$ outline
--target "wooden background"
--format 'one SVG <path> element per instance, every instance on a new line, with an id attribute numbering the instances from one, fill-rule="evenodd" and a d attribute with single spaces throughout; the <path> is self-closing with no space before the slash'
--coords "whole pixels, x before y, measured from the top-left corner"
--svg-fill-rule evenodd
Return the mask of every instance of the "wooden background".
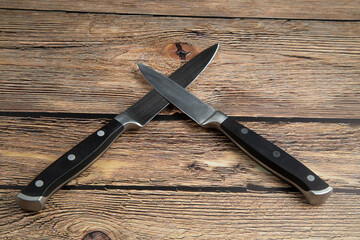
<path id="1" fill-rule="evenodd" d="M 360 233 L 360 33 L 360 2 L 348 0 L 315 1 L 311 0 L 223 1 L 117 1 L 113 0 L 75 1 L 1 0 L 0 8 L 0 239 L 360 239 Z M 308 205 L 300 193 L 259 166 L 218 132 L 200 128 L 173 107 L 169 107 L 143 129 L 124 133 L 96 163 L 52 197 L 44 210 L 38 213 L 25 212 L 18 207 L 14 200 L 19 191 L 59 156 L 133 103 L 151 89 L 135 67 L 138 60 L 168 75 L 184 63 L 174 51 L 176 42 L 192 56 L 211 45 L 220 42 L 219 52 L 210 65 L 189 88 L 192 93 L 266 137 L 296 157 L 330 184 L 335 192 L 325 204 L 318 206 Z"/>

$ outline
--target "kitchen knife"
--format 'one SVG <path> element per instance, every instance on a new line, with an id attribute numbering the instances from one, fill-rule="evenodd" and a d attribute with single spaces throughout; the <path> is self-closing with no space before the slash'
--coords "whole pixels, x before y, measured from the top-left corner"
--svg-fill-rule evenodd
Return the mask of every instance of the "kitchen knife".
<path id="1" fill-rule="evenodd" d="M 240 148 L 260 164 L 278 176 L 289 182 L 301 191 L 310 204 L 319 204 L 324 202 L 332 193 L 332 188 L 313 172 L 293 157 L 280 148 L 275 145 L 248 128 L 238 123 L 223 113 L 216 110 L 193 95 L 172 80 L 150 68 L 142 64 L 137 63 L 139 69 L 149 83 L 170 102 L 186 114 L 197 123 L 203 127 L 215 128 L 223 132 L 229 138 Z"/>
<path id="2" fill-rule="evenodd" d="M 147 123 L 169 104 L 157 91 L 153 90 L 146 95 L 126 110 L 118 115 L 107 124 L 89 136 L 69 151 L 64 154 L 41 173 L 24 189 L 18 195 L 16 199 L 19 206 L 24 209 L 30 211 L 38 211 L 42 209 L 49 197 L 57 191 L 62 186 L 82 172 L 94 162 L 124 131 L 143 127 Z M 209 64 L 216 53 L 219 45 L 215 44 L 202 52 L 185 64 L 172 74 L 169 77 L 182 86 L 187 87 Z"/>

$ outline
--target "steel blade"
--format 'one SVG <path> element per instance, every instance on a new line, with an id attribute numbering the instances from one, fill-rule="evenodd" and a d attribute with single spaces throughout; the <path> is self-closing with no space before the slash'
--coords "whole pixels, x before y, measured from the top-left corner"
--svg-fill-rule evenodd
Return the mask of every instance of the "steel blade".
<path id="1" fill-rule="evenodd" d="M 184 89 L 184 88 L 167 77 L 156 71 L 140 63 L 137 63 L 139 69 L 148 82 L 164 97 L 183 112 L 200 125 L 205 122 L 208 118 L 216 112 L 216 110 L 210 106 L 199 99 L 195 96 Z"/>
<path id="2" fill-rule="evenodd" d="M 218 48 L 218 43 L 208 48 L 203 51 L 170 75 L 169 78 L 186 88 L 190 83 L 196 79 L 212 60 L 216 53 Z M 152 90 L 142 98 L 130 107 L 125 111 L 132 119 L 136 121 L 142 125 L 144 125 L 157 115 L 161 111 L 170 103 L 155 90 Z"/>

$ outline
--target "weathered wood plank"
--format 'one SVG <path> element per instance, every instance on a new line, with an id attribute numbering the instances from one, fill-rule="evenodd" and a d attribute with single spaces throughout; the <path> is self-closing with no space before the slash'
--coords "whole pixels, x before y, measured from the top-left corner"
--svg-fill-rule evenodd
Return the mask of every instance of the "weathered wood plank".
<path id="1" fill-rule="evenodd" d="M 48 112 L 115 113 L 125 109 L 150 89 L 135 67 L 135 61 L 141 61 L 168 75 L 182 63 L 174 51 L 174 43 L 179 43 L 192 56 L 211 44 L 218 42 L 222 45 L 215 60 L 190 89 L 196 95 L 228 114 L 243 116 L 334 118 L 359 119 L 360 22 L 263 20 L 259 19 L 225 19 L 228 17 L 360 20 L 359 1 L 261 1 L 202 1 L 175 3 L 171 1 L 126 2 L 122 1 L 58 2 L 31 1 L 0 1 L 0 8 L 36 9 L 45 11 L 0 10 L 0 111 Z M 360 234 L 359 182 L 360 124 L 286 123 L 249 122 L 245 124 L 276 143 L 310 167 L 335 188 L 335 194 L 322 206 L 309 206 L 300 194 L 256 164 L 219 133 L 202 129 L 190 121 L 154 121 L 140 131 L 126 133 L 90 168 L 52 198 L 44 211 L 37 214 L 23 212 L 14 202 L 15 196 L 23 186 L 60 155 L 102 125 L 107 119 L 0 117 L 0 233 L 1 239 L 80 239 L 92 231 L 103 232 L 113 239 L 358 239 Z M 188 16 L 176 17 L 125 16 L 120 14 L 150 14 Z M 100 14 L 66 13 L 61 11 L 116 13 Z"/>
<path id="2" fill-rule="evenodd" d="M 192 1 L 188 0 L 182 1 L 161 0 L 143 1 L 107 0 L 106 1 L 100 0 L 87 1 L 83 0 L 77 1 L 64 0 L 55 2 L 50 0 L 39 1 L 35 0 L 20 1 L 18 0 L 4 0 L 0 2 L 0 8 L 31 9 L 41 10 L 74 11 L 108 13 L 131 14 L 145 14 L 166 15 L 212 17 L 239 17 L 262 18 L 312 19 L 360 20 L 360 2 L 357 0 L 342 0 L 338 1 L 334 0 L 323 1 L 305 0 L 296 0 L 292 1 L 278 0 L 255 1 L 245 0 L 210 0 Z"/>
<path id="3" fill-rule="evenodd" d="M 252 184 L 271 188 L 288 187 L 290 186 L 265 170 L 248 157 L 223 135 L 215 131 L 203 129 L 189 121 L 153 121 L 142 130 L 124 133 L 101 158 L 96 161 L 91 167 L 78 177 L 68 184 L 72 186 L 83 185 L 138 186 L 182 186 L 205 187 L 213 186 L 228 187 L 245 187 Z M 327 181 L 332 187 L 348 189 L 359 189 L 359 181 L 360 169 L 358 168 L 360 152 L 360 125 L 348 124 L 300 123 L 279 123 L 249 122 L 244 124 L 255 130 L 293 155 Z M 0 117 L 0 151 L 2 175 L 0 179 L 0 185 L 19 185 L 24 186 L 45 168 L 60 156 L 88 135 L 102 126 L 103 120 L 36 118 L 23 118 Z"/>
<path id="4" fill-rule="evenodd" d="M 136 68 L 135 62 L 140 61 L 164 73 L 169 74 L 181 65 L 180 58 L 170 58 L 167 46 L 176 42 L 186 43 L 193 46 L 193 54 L 216 42 L 221 44 L 220 50 L 213 62 L 192 86 L 191 91 L 202 99 L 228 114 L 233 115 L 252 116 L 358 118 L 360 114 L 360 101 L 358 97 L 360 90 L 359 78 L 360 60 L 360 22 L 337 22 L 223 19 L 202 19 L 184 18 L 180 22 L 178 18 L 142 16 L 124 16 L 44 12 L 0 11 L 0 52 L 1 56 L 0 63 L 1 78 L 0 91 L 0 111 L 32 111 L 110 113 L 116 113 L 129 106 L 151 89 Z"/>
<path id="5" fill-rule="evenodd" d="M 39 213 L 27 213 L 18 208 L 14 200 L 17 191 L 1 189 L 0 194 L 1 201 L 0 212 L 0 230 L 2 239 L 27 239 L 28 235 L 33 239 L 80 239 L 87 233 L 93 231 L 101 231 L 113 239 L 252 239 L 358 239 L 360 235 L 360 220 L 359 195 L 340 193 L 335 194 L 326 204 L 319 206 L 312 206 L 305 203 L 299 203 L 291 194 L 281 193 L 261 193 L 257 192 L 235 193 L 147 191 L 132 191 L 114 190 L 100 191 L 96 190 L 90 191 L 79 190 L 75 191 L 62 190 L 50 200 L 46 209 Z"/>

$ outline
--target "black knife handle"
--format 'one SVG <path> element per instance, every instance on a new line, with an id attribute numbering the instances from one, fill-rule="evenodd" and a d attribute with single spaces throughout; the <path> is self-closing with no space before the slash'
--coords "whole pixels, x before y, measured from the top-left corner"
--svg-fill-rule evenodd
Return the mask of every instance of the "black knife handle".
<path id="1" fill-rule="evenodd" d="M 234 142 L 249 155 L 256 160 L 256 161 L 269 170 L 298 188 L 304 195 L 310 204 L 319 204 L 324 202 L 332 193 L 332 188 L 313 172 L 293 157 L 280 148 L 270 142 L 253 131 L 230 118 L 227 118 L 220 126 L 222 131 Z"/>
<path id="2" fill-rule="evenodd" d="M 38 211 L 42 209 L 49 197 L 61 187 L 82 172 L 94 162 L 111 144 L 124 130 L 124 126 L 117 120 L 113 119 L 113 120 L 89 136 L 69 151 L 63 155 L 49 166 L 34 179 L 17 197 L 17 202 L 19 206 L 25 210 L 32 211 Z"/>

